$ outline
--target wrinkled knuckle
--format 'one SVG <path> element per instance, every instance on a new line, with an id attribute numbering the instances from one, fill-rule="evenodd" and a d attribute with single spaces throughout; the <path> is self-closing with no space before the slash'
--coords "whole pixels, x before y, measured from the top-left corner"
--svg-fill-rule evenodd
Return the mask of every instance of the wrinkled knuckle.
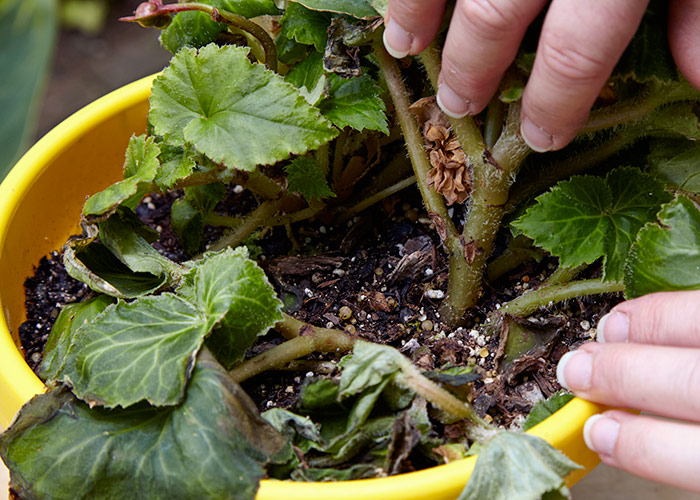
<path id="1" fill-rule="evenodd" d="M 620 434 L 614 450 L 614 454 L 618 460 L 628 470 L 634 470 L 637 474 L 648 475 L 653 472 L 656 466 L 653 459 L 656 455 L 651 448 L 649 440 L 650 437 L 647 429 L 644 425 L 640 425 L 640 421 L 630 421 L 621 423 Z"/>
<path id="2" fill-rule="evenodd" d="M 499 39 L 503 37 L 503 33 L 511 30 L 517 25 L 520 15 L 518 11 L 506 2 L 495 0 L 469 0 L 458 3 L 461 7 L 463 16 L 475 29 L 478 35 L 482 36 L 488 39 Z"/>
<path id="3" fill-rule="evenodd" d="M 605 60 L 596 57 L 583 51 L 575 46 L 571 45 L 562 45 L 550 40 L 544 40 L 538 54 L 542 59 L 542 63 L 549 73 L 559 80 L 566 82 L 575 82 L 585 84 L 594 82 L 607 73 L 608 65 Z"/>

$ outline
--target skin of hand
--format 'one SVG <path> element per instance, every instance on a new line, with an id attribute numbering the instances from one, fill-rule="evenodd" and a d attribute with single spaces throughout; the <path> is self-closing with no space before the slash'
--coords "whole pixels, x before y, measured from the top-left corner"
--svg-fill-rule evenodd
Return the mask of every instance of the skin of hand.
<path id="1" fill-rule="evenodd" d="M 540 37 L 533 69 L 522 98 L 521 134 L 526 143 L 536 152 L 559 150 L 568 144 L 585 123 L 593 103 L 638 27 L 649 0 L 551 0 L 457 0 L 443 51 L 443 65 L 439 80 L 438 103 L 446 114 L 455 117 L 477 114 L 484 109 L 495 92 L 505 71 L 512 62 L 528 26 L 546 6 L 547 11 Z M 385 22 L 384 42 L 388 52 L 398 58 L 418 54 L 428 46 L 437 33 L 444 13 L 446 0 L 389 0 Z M 669 41 L 674 58 L 682 73 L 696 88 L 700 86 L 700 0 L 669 0 Z"/>
<path id="2" fill-rule="evenodd" d="M 612 406 L 642 410 L 666 419 L 614 410 L 590 417 L 584 427 L 584 438 L 588 447 L 599 454 L 603 462 L 642 477 L 700 493 L 700 320 L 700 291 L 654 293 L 619 304 L 598 322 L 597 340 L 564 355 L 558 364 L 557 375 L 560 384 L 581 398 Z"/>

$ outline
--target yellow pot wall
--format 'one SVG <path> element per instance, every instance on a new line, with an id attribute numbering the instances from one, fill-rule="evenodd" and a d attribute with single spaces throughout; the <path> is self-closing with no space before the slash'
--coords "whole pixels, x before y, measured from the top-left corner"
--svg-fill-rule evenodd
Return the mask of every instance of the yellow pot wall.
<path id="1" fill-rule="evenodd" d="M 153 77 L 148 77 L 115 91 L 74 114 L 39 141 L 18 163 L 0 186 L 0 320 L 0 427 L 6 427 L 22 404 L 43 389 L 43 385 L 28 367 L 17 347 L 17 330 L 25 318 L 23 282 L 43 256 L 60 247 L 70 235 L 78 233 L 81 207 L 86 197 L 121 178 L 125 148 L 132 133 L 142 134 L 146 125 L 147 101 Z M 257 500 L 357 500 L 450 500 L 458 497 L 476 461 L 471 458 L 427 470 L 386 478 L 351 481 L 339 483 L 295 483 L 283 481 L 263 481 Z M 582 439 L 582 426 L 589 416 L 600 411 L 602 407 L 576 399 L 530 432 L 547 440 L 587 469 L 570 475 L 567 482 L 572 485 L 599 462 L 597 456 L 588 450 Z"/>

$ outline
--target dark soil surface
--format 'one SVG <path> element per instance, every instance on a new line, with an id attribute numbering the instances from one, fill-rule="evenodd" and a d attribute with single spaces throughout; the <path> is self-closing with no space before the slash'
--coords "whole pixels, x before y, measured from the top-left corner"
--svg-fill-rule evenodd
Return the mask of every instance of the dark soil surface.
<path id="1" fill-rule="evenodd" d="M 595 335 L 592 326 L 618 299 L 609 297 L 570 301 L 562 306 L 537 313 L 522 323 L 552 339 L 547 345 L 535 349 L 507 366 L 502 363 L 503 346 L 499 344 L 499 335 L 484 335 L 490 319 L 486 314 L 523 291 L 541 283 L 555 267 L 552 261 L 526 264 L 486 287 L 480 304 L 466 327 L 451 329 L 442 323 L 437 311 L 447 285 L 447 260 L 430 220 L 421 209 L 417 195 L 409 193 L 386 200 L 372 210 L 371 217 L 357 217 L 335 228 L 315 219 L 294 229 L 291 240 L 283 227 L 268 230 L 263 237 L 250 243 L 249 248 L 264 269 L 291 315 L 317 326 L 342 329 L 365 339 L 396 346 L 426 372 L 447 365 L 471 366 L 480 378 L 475 382 L 470 397 L 478 412 L 505 426 L 517 423 L 530 411 L 534 403 L 560 389 L 555 376 L 556 364 L 563 354 Z M 57 252 L 39 263 L 35 275 L 26 280 L 28 320 L 20 329 L 20 336 L 29 365 L 36 370 L 41 358 L 41 351 L 61 305 L 83 299 L 91 293 L 83 285 L 66 275 Z M 275 406 L 291 407 L 308 372 L 332 373 L 335 368 L 333 363 L 315 356 L 283 371 L 263 374 L 243 384 L 262 410 Z M 179 193 L 147 196 L 136 211 L 143 221 L 158 231 L 160 238 L 153 246 L 162 254 L 176 261 L 188 259 L 170 227 L 170 206 Z M 248 192 L 232 189 L 229 198 L 216 207 L 221 214 L 231 214 L 255 204 Z M 251 357 L 283 341 L 275 332 L 270 332 L 252 349 Z M 222 234 L 221 229 L 209 227 L 206 235 L 211 242 Z"/>

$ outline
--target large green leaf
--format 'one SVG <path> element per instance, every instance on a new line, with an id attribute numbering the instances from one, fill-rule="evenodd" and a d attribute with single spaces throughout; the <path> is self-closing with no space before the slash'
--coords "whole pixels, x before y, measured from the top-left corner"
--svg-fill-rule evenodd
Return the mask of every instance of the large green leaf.
<path id="1" fill-rule="evenodd" d="M 6 0 L 0 3 L 0 84 L 0 108 L 2 112 L 0 123 L 0 180 L 4 177 L 24 149 L 33 132 L 42 92 L 50 66 L 50 62 L 57 30 L 57 2 L 53 0 Z"/>
<path id="2" fill-rule="evenodd" d="M 626 293 L 627 297 L 635 297 L 649 293 L 664 291 L 700 289 L 700 212 L 695 204 L 688 198 L 680 197 L 663 207 L 658 216 L 658 222 L 648 224 L 640 231 L 631 251 L 625 275 Z"/>
<path id="3" fill-rule="evenodd" d="M 323 52 L 325 48 L 328 36 L 327 31 L 331 19 L 331 15 L 327 13 L 310 10 L 297 3 L 290 3 L 280 20 L 281 30 L 281 35 L 289 39 L 293 39 L 302 44 L 314 46 L 318 52 Z"/>
<path id="4" fill-rule="evenodd" d="M 163 135 L 166 141 L 175 144 L 192 143 L 197 150 L 211 159 L 228 167 L 250 171 L 260 164 L 268 164 L 322 145 L 337 135 L 337 131 L 313 108 L 303 99 L 292 85 L 285 83 L 280 76 L 247 59 L 248 50 L 240 47 L 207 45 L 199 50 L 183 49 L 172 59 L 171 64 L 155 81 L 152 89 L 150 120 L 157 134 Z"/>
<path id="5" fill-rule="evenodd" d="M 522 433 L 504 431 L 493 436 L 486 444 L 482 444 L 477 463 L 468 483 L 458 500 L 538 500 L 549 494 L 544 498 L 571 498 L 563 478 L 572 471 L 581 468 L 562 453 L 554 448 L 541 438 Z"/>
<path id="6" fill-rule="evenodd" d="M 216 326 L 207 344 L 219 361 L 228 368 L 243 358 L 246 350 L 251 347 L 257 337 L 264 334 L 282 318 L 281 312 L 282 306 L 261 268 L 248 258 L 247 248 L 241 246 L 235 250 L 228 249 L 216 254 L 206 254 L 202 264 L 197 265 L 194 280 L 194 292 L 198 306 L 206 315 L 209 328 Z"/>
<path id="7" fill-rule="evenodd" d="M 379 13 L 373 8 L 371 0 L 290 0 L 303 5 L 309 9 L 350 15 L 350 16 L 361 19 L 370 18 L 379 16 Z"/>
<path id="8" fill-rule="evenodd" d="M 281 436 L 257 414 L 254 404 L 214 361 L 203 353 L 198 362 L 183 403 L 176 407 L 156 409 L 142 405 L 125 410 L 90 409 L 64 389 L 57 389 L 36 397 L 23 407 L 13 425 L 0 438 L 0 454 L 11 471 L 11 486 L 25 500 L 89 500 L 139 499 L 158 500 L 224 499 L 253 500 L 264 471 L 261 465 L 285 446 Z"/>
<path id="9" fill-rule="evenodd" d="M 83 208 L 83 214 L 87 216 L 94 215 L 100 215 L 113 210 L 119 205 L 124 204 L 133 208 L 149 190 L 160 166 L 158 159 L 161 150 L 152 137 L 140 136 L 132 136 L 128 145 L 124 167 L 124 179 L 109 186 L 104 190 L 93 195 L 87 200 Z"/>
<path id="10" fill-rule="evenodd" d="M 675 141 L 658 141 L 653 144 L 648 160 L 654 173 L 672 186 L 693 193 L 700 193 L 700 144 L 687 141 L 679 140 Z"/>
<path id="11" fill-rule="evenodd" d="M 156 406 L 178 404 L 184 396 L 186 383 L 191 374 L 197 354 L 208 331 L 206 319 L 198 309 L 179 297 L 169 294 L 163 294 L 158 296 L 143 297 L 131 303 L 121 302 L 108 308 L 95 320 L 82 326 L 75 335 L 58 378 L 69 383 L 73 388 L 74 394 L 91 405 L 99 405 L 111 408 L 118 406 L 125 408 L 144 399 Z"/>
<path id="12" fill-rule="evenodd" d="M 115 301 L 112 297 L 105 295 L 101 295 L 80 303 L 68 304 L 63 307 L 52 328 L 44 349 L 42 362 L 40 366 L 40 376 L 45 380 L 52 380 L 56 378 L 64 364 L 65 356 L 78 329 L 86 323 L 93 320 L 96 316 L 103 312 L 106 307 Z"/>
<path id="13" fill-rule="evenodd" d="M 194 171 L 196 164 L 194 160 L 191 156 L 194 152 L 187 148 L 177 147 L 163 143 L 159 145 L 161 152 L 158 158 L 161 164 L 153 181 L 163 192 L 174 187 L 177 182 L 189 176 Z"/>
<path id="14" fill-rule="evenodd" d="M 558 257 L 562 266 L 576 267 L 584 263 L 591 263 L 604 255 L 604 279 L 612 281 L 621 279 L 629 249 L 637 233 L 645 223 L 653 220 L 661 204 L 669 200 L 671 196 L 663 190 L 663 185 L 650 176 L 631 168 L 618 168 L 607 175 L 605 179 L 591 176 L 579 176 L 560 183 L 549 192 L 538 197 L 534 206 L 512 224 L 519 229 L 539 246 Z"/>
<path id="15" fill-rule="evenodd" d="M 360 131 L 366 129 L 380 131 L 388 135 L 389 133 L 384 101 L 379 97 L 381 90 L 379 86 L 368 74 L 353 78 L 342 78 L 336 75 L 330 75 L 329 98 L 320 102 L 318 106 L 324 116 L 339 128 L 350 127 Z"/>

